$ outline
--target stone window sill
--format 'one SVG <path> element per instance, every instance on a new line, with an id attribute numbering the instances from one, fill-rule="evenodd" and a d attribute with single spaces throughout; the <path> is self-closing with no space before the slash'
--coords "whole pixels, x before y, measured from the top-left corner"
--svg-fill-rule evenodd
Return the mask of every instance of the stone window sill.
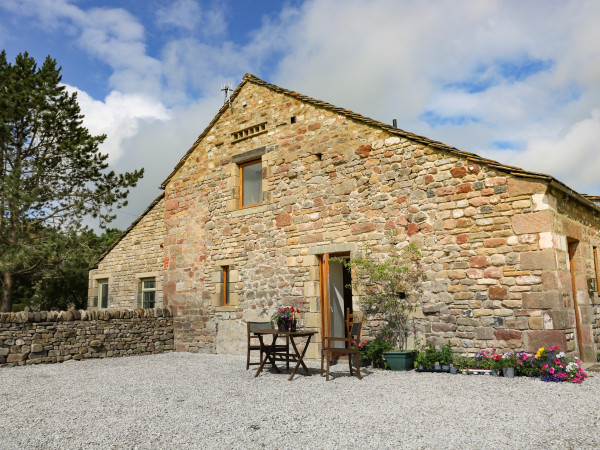
<path id="1" fill-rule="evenodd" d="M 241 311 L 241 307 L 238 305 L 228 305 L 226 306 L 218 306 L 214 307 L 215 311 L 218 312 L 228 312 Z"/>
<path id="2" fill-rule="evenodd" d="M 261 205 L 253 206 L 233 211 L 230 213 L 231 217 L 235 217 L 253 214 L 263 213 L 264 212 L 268 210 L 267 205 L 263 204 Z"/>

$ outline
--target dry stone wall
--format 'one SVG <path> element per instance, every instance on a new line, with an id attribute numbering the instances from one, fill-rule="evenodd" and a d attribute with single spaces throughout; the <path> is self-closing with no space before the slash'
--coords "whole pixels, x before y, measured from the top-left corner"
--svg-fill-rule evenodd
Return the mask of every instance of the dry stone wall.
<path id="1" fill-rule="evenodd" d="M 221 117 L 166 186 L 165 197 L 165 294 L 174 313 L 177 350 L 240 352 L 245 344 L 245 320 L 267 319 L 277 304 L 300 307 L 310 326 L 320 327 L 318 254 L 343 249 L 355 254 L 369 245 L 381 253 L 390 242 L 391 232 L 401 240 L 418 242 L 424 253 L 425 285 L 417 316 L 419 330 L 429 343 L 451 342 L 458 351 L 473 352 L 493 346 L 505 350 L 532 350 L 542 343 L 574 351 L 574 313 L 568 301 L 572 293 L 565 272 L 566 237 L 554 195 L 544 182 L 515 176 L 498 168 L 484 166 L 419 141 L 402 138 L 337 113 L 248 82 L 242 89 L 234 106 Z M 263 204 L 240 210 L 239 163 L 261 154 L 263 171 Z M 229 266 L 232 286 L 231 306 L 219 306 L 219 267 Z M 240 141 L 238 130 L 266 122 L 263 133 Z M 581 277 L 591 276 L 589 251 Z M 365 329 L 368 335 L 382 324 L 372 320 Z M 589 233 L 586 247 L 599 240 Z M 588 313 L 585 319 L 591 331 L 593 319 Z M 359 300 L 354 298 L 354 309 L 359 310 Z"/>
<path id="2" fill-rule="evenodd" d="M 0 313 L 0 367 L 46 363 L 56 363 L 70 360 L 152 354 L 173 351 L 174 347 L 173 334 L 173 323 L 170 310 L 157 308 L 144 310 L 118 310 L 87 311 L 81 310 L 67 311 Z"/>
<path id="3" fill-rule="evenodd" d="M 138 308 L 142 306 L 138 289 L 141 278 L 156 278 L 155 308 L 163 307 L 163 260 L 164 252 L 162 247 L 165 235 L 164 212 L 164 201 L 160 198 L 143 216 L 113 249 L 98 263 L 97 267 L 89 272 L 89 283 L 88 306 L 97 307 L 98 287 L 98 280 L 108 280 L 108 308 Z"/>

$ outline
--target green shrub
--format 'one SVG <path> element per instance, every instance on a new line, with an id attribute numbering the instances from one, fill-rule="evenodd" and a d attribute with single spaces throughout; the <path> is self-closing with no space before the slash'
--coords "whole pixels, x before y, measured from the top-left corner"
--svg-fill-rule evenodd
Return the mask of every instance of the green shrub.
<path id="1" fill-rule="evenodd" d="M 368 359 L 373 360 L 373 367 L 383 368 L 387 368 L 387 364 L 383 357 L 383 353 L 395 350 L 394 349 L 393 345 L 386 339 L 381 336 L 377 336 L 374 340 L 370 342 L 368 346 L 367 355 Z"/>
<path id="2" fill-rule="evenodd" d="M 440 365 L 449 365 L 453 364 L 453 354 L 451 346 L 448 344 L 444 344 L 439 352 L 434 346 L 427 346 L 420 350 L 418 352 L 415 358 L 415 368 L 421 366 L 425 369 L 430 370 L 434 368 L 436 363 Z"/>

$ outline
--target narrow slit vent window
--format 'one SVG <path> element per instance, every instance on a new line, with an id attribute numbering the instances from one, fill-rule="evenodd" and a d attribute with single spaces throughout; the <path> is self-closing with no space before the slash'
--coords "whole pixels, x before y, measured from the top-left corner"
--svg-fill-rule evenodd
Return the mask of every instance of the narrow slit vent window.
<path id="1" fill-rule="evenodd" d="M 221 266 L 221 305 L 225 306 L 229 305 L 229 266 Z"/>
<path id="2" fill-rule="evenodd" d="M 234 143 L 241 140 L 261 134 L 266 132 L 266 122 L 260 124 L 245 128 L 241 130 L 236 131 L 231 134 Z"/>
<path id="3" fill-rule="evenodd" d="M 244 208 L 262 203 L 262 163 L 260 159 L 245 163 L 240 165 L 240 207 Z"/>

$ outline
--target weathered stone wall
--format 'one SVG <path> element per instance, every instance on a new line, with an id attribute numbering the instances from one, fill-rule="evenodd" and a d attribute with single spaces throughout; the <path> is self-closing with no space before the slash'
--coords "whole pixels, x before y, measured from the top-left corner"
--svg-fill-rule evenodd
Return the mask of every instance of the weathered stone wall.
<path id="1" fill-rule="evenodd" d="M 141 279 L 153 277 L 157 280 L 155 308 L 160 308 L 163 304 L 163 245 L 165 233 L 164 214 L 164 200 L 160 198 L 141 218 L 135 225 L 123 238 L 99 263 L 96 268 L 89 272 L 89 284 L 88 307 L 96 307 L 98 294 L 98 280 L 108 279 L 109 291 L 109 308 L 138 308 L 142 306 L 140 297 L 138 293 L 138 285 Z"/>
<path id="2" fill-rule="evenodd" d="M 426 280 L 417 317 L 420 330 L 431 344 L 449 340 L 461 351 L 472 352 L 489 347 L 511 350 L 531 350 L 540 343 L 567 346 L 568 328 L 546 312 L 564 310 L 570 287 L 563 278 L 566 239 L 546 183 L 512 175 L 500 167 L 489 167 L 419 141 L 398 137 L 381 129 L 249 82 L 236 98 L 234 108 L 225 112 L 166 186 L 165 295 L 173 310 L 177 350 L 239 352 L 245 347 L 245 320 L 267 319 L 276 305 L 293 305 L 302 309 L 309 326 L 320 327 L 318 254 L 343 249 L 355 254 L 369 244 L 380 252 L 390 241 L 390 233 L 396 233 L 398 240 L 415 241 L 422 247 Z M 239 163 L 262 153 L 263 173 L 263 205 L 239 209 Z M 223 307 L 218 304 L 220 266 L 229 265 L 232 285 L 231 306 Z M 236 142 L 233 132 L 266 122 L 265 133 Z M 375 323 L 369 323 L 365 331 L 372 334 Z M 356 297 L 353 308 L 360 309 Z"/>
<path id="3" fill-rule="evenodd" d="M 70 360 L 164 353 L 174 350 L 173 331 L 173 322 L 169 308 L 164 309 L 81 311 L 0 313 L 0 366 L 10 366 L 61 362 Z"/>
<path id="4" fill-rule="evenodd" d="M 558 214 L 556 226 L 559 235 L 565 236 L 568 240 L 576 242 L 574 258 L 575 280 L 578 308 L 580 315 L 580 330 L 583 349 L 582 354 L 588 362 L 596 359 L 596 354 L 600 349 L 600 298 L 597 292 L 589 292 L 587 284 L 588 279 L 595 278 L 597 268 L 594 256 L 595 247 L 600 258 L 600 218 L 597 212 L 569 199 L 563 192 L 556 192 L 555 199 L 556 210 Z M 553 311 L 544 313 L 546 319 L 554 328 L 568 330 L 567 338 L 575 342 L 577 330 L 575 326 L 576 321 L 572 290 L 568 290 L 570 294 L 565 297 L 564 308 L 557 308 Z M 559 283 L 567 283 L 572 287 L 572 281 L 570 277 L 569 257 L 568 252 L 563 248 L 559 254 L 558 277 Z"/>

